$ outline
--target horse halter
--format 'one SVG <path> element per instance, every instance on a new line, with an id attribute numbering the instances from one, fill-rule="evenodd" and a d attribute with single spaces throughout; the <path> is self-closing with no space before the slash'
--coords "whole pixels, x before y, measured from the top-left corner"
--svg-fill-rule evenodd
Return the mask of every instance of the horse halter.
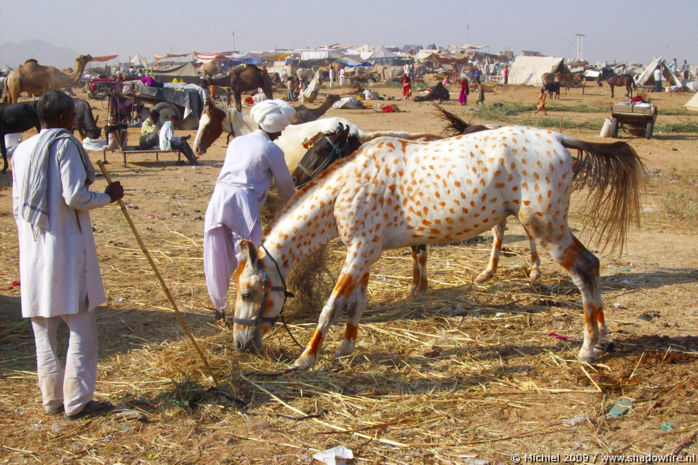
<path id="1" fill-rule="evenodd" d="M 297 187 L 301 187 L 314 178 L 318 174 L 327 168 L 332 163 L 336 160 L 342 157 L 342 153 L 346 147 L 347 141 L 346 139 L 343 146 L 333 143 L 326 134 L 323 138 L 330 146 L 330 150 L 325 158 L 320 165 L 311 171 L 311 168 L 303 166 L 303 164 L 306 160 L 304 155 L 303 159 L 298 163 L 297 168 L 306 175 L 310 179 Z M 317 142 L 313 142 L 314 145 Z"/>
<path id="2" fill-rule="evenodd" d="M 274 264 L 283 286 L 271 286 L 265 270 L 262 267 L 261 275 L 264 291 L 260 307 L 256 317 L 252 318 L 233 318 L 233 323 L 255 328 L 264 323 L 270 323 L 272 327 L 282 316 L 286 301 L 288 297 L 294 297 L 293 293 L 287 290 L 285 281 L 278 264 L 262 243 L 262 248 Z M 281 309 L 278 315 L 274 317 L 264 317 L 263 313 L 268 297 L 271 292 L 283 292 L 284 298 Z"/>

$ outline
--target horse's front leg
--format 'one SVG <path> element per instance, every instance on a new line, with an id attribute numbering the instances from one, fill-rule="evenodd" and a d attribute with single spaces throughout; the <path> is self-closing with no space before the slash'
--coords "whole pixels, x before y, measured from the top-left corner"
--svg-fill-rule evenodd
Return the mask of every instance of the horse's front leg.
<path id="1" fill-rule="evenodd" d="M 369 273 L 366 273 L 350 297 L 347 304 L 347 320 L 345 328 L 344 338 L 335 354 L 335 358 L 351 354 L 355 348 L 358 331 L 359 321 L 366 306 L 367 300 L 366 294 L 369 277 Z"/>
<path id="2" fill-rule="evenodd" d="M 5 173 L 8 167 L 7 156 L 7 151 L 4 139 L 4 134 L 0 134 L 0 150 L 2 155 L 3 161 L 3 168 L 2 172 Z"/>
<path id="3" fill-rule="evenodd" d="M 348 248 L 347 257 L 341 273 L 329 299 L 323 308 L 320 315 L 317 328 L 309 344 L 301 355 L 294 363 L 294 367 L 304 369 L 311 367 L 317 359 L 322 345 L 326 338 L 328 331 L 340 312 L 344 309 L 350 309 L 350 315 L 344 337 L 353 340 L 342 344 L 343 350 L 353 349 L 358 328 L 358 321 L 366 305 L 365 289 L 368 278 L 368 270 L 370 266 L 376 259 L 374 250 L 367 250 L 367 246 L 361 245 L 372 242 L 364 241 L 358 241 L 357 245 L 353 245 Z M 363 285 L 364 290 L 355 291 Z M 379 249 L 376 256 L 380 256 Z"/>

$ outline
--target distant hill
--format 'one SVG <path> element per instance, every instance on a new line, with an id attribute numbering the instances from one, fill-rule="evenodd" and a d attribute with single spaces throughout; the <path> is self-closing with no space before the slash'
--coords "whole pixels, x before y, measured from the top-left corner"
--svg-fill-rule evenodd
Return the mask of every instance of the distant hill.
<path id="1" fill-rule="evenodd" d="M 61 47 L 42 40 L 34 39 L 30 39 L 19 43 L 7 42 L 0 45 L 0 66 L 4 65 L 8 65 L 14 69 L 30 58 L 35 58 L 41 65 L 50 65 L 60 69 L 74 66 L 75 58 L 81 53 L 86 53 L 89 51 L 82 51 L 79 53 L 67 47 Z"/>

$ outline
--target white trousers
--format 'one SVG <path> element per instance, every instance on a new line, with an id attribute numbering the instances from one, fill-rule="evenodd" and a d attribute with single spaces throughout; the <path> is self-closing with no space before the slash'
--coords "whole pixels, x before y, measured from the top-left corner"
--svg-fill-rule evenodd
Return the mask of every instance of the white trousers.
<path id="1" fill-rule="evenodd" d="M 56 411 L 63 403 L 65 413 L 69 415 L 78 414 L 93 397 L 97 374 L 98 344 L 95 312 L 84 310 L 77 314 L 48 318 L 32 316 L 31 320 L 35 339 L 38 379 L 44 407 L 47 412 Z M 56 338 L 58 326 L 61 319 L 68 325 L 69 337 L 65 371 L 56 352 Z"/>
<path id="2" fill-rule="evenodd" d="M 204 271 L 208 293 L 214 308 L 220 312 L 224 311 L 226 307 L 228 290 L 231 276 L 235 271 L 241 258 L 240 242 L 244 239 L 250 240 L 255 244 L 259 244 L 261 240 L 261 228 L 254 228 L 252 232 L 253 238 L 243 238 L 224 225 L 222 225 L 204 232 Z"/>

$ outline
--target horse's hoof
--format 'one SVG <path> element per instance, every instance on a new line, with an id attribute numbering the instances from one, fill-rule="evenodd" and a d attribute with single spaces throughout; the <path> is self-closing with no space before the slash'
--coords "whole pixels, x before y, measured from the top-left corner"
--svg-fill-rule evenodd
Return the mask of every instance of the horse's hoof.
<path id="1" fill-rule="evenodd" d="M 529 274 L 529 280 L 533 282 L 539 279 L 540 277 L 540 271 L 536 269 L 532 269 Z"/>
<path id="2" fill-rule="evenodd" d="M 597 359 L 597 358 L 593 350 L 594 349 L 586 349 L 582 347 L 579 352 L 578 359 L 583 362 L 590 363 L 594 363 Z"/>
<path id="3" fill-rule="evenodd" d="M 294 363 L 294 368 L 297 369 L 307 370 L 308 369 L 313 365 L 315 360 L 314 357 L 305 355 L 301 355 Z"/>
<path id="4" fill-rule="evenodd" d="M 476 283 L 480 284 L 488 280 L 492 277 L 493 273 L 485 271 L 481 273 L 474 279 Z"/>
<path id="5" fill-rule="evenodd" d="M 345 339 L 341 344 L 337 351 L 335 353 L 335 358 L 337 358 L 349 355 L 354 352 L 355 348 L 355 343 L 353 340 L 349 341 Z"/>

